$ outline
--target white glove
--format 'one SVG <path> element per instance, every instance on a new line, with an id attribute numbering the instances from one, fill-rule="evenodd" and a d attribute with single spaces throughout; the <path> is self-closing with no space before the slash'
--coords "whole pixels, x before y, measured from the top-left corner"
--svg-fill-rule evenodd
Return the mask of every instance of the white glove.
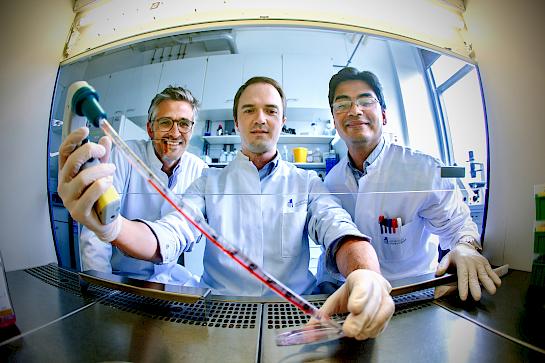
<path id="1" fill-rule="evenodd" d="M 329 297 L 321 308 L 319 314 L 329 316 L 339 313 L 350 312 L 343 325 L 343 331 L 346 336 L 362 340 L 378 336 L 386 327 L 395 310 L 395 305 L 390 295 L 391 287 L 390 283 L 381 275 L 371 270 L 363 269 L 358 269 L 350 273 L 347 278 L 345 283 L 334 293 Z"/>
<path id="2" fill-rule="evenodd" d="M 96 214 L 93 207 L 98 198 L 112 185 L 115 168 L 113 164 L 102 163 L 84 170 L 80 172 L 80 167 L 92 157 L 98 158 L 102 161 L 108 160 L 112 140 L 106 137 L 101 138 L 99 144 L 87 143 L 77 148 L 83 139 L 87 137 L 89 132 L 88 128 L 80 128 L 69 134 L 59 149 L 59 174 L 57 191 L 69 213 L 75 220 L 84 225 L 96 234 L 98 238 L 105 242 L 110 242 L 116 239 L 120 232 L 123 218 L 119 217 L 107 225 L 103 225 Z"/>
<path id="3" fill-rule="evenodd" d="M 475 301 L 481 300 L 481 292 L 479 281 L 490 294 L 495 294 L 497 287 L 501 286 L 501 280 L 498 276 L 492 269 L 487 259 L 478 252 L 472 247 L 463 243 L 459 243 L 442 259 L 436 271 L 436 276 L 440 276 L 444 274 L 450 266 L 456 267 L 458 280 L 458 289 L 461 300 L 466 301 L 468 294 L 468 285 L 472 296 Z"/>

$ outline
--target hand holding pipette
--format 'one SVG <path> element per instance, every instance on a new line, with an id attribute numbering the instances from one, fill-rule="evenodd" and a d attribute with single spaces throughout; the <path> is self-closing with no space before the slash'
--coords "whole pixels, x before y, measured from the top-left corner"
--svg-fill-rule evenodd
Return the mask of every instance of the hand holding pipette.
<path id="1" fill-rule="evenodd" d="M 108 224 L 103 224 L 95 212 L 93 207 L 95 203 L 112 185 L 112 176 L 116 167 L 112 164 L 102 163 L 80 171 L 80 167 L 91 158 L 97 158 L 103 162 L 108 159 L 112 141 L 106 137 L 101 139 L 99 144 L 89 143 L 79 146 L 88 135 L 89 129 L 84 127 L 76 130 L 68 135 L 59 149 L 59 174 L 57 190 L 65 206 L 73 218 L 86 226 L 96 234 L 98 238 L 105 242 L 112 242 L 121 230 L 122 219 L 120 215 Z"/>
<path id="2" fill-rule="evenodd" d="M 319 313 L 329 316 L 339 313 L 350 312 L 343 324 L 343 332 L 345 336 L 362 340 L 378 336 L 386 327 L 395 310 L 395 305 L 390 295 L 392 287 L 386 279 L 376 272 L 364 269 L 358 269 L 349 274 L 345 283 L 333 294 L 329 297 L 321 308 Z"/>

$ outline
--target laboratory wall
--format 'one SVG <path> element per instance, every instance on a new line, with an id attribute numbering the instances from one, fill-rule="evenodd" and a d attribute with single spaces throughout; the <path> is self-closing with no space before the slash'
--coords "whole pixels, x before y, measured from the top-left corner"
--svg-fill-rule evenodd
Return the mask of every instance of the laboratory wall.
<path id="1" fill-rule="evenodd" d="M 545 81 L 545 47 L 541 35 L 545 33 L 542 17 L 545 12 L 545 4 L 540 0 L 515 2 L 504 0 L 465 0 L 466 10 L 463 15 L 467 28 L 466 38 L 472 45 L 482 76 L 490 133 L 490 194 L 485 244 L 486 253 L 494 263 L 508 263 L 515 268 L 529 270 L 532 263 L 533 185 L 545 182 L 545 143 L 545 120 L 541 108 L 543 97 L 541 88 Z M 2 172 L 0 214 L 0 248 L 8 270 L 19 269 L 55 261 L 47 197 L 46 161 L 48 121 L 56 74 L 73 18 L 71 0 L 30 1 L 4 2 L 0 14 L 0 44 L 2 48 L 0 115 L 0 152 Z"/>
<path id="2" fill-rule="evenodd" d="M 492 262 L 507 262 L 514 268 L 530 271 L 533 257 L 533 222 L 535 218 L 534 207 L 533 184 L 545 183 L 545 115 L 543 111 L 543 88 L 545 84 L 545 45 L 543 41 L 545 2 L 538 0 L 528 0 L 517 2 L 505 0 L 466 0 L 466 10 L 464 15 L 469 35 L 481 73 L 487 110 L 490 142 L 490 195 L 485 239 L 486 253 L 492 257 Z"/>
<path id="3" fill-rule="evenodd" d="M 23 0 L 3 2 L 0 14 L 0 46 L 2 50 L 2 59 L 0 69 L 0 151 L 2 180 L 0 184 L 0 250 L 3 255 L 6 269 L 12 270 L 45 264 L 56 261 L 49 214 L 46 177 L 48 121 L 57 71 L 67 37 L 74 17 L 71 0 Z"/>

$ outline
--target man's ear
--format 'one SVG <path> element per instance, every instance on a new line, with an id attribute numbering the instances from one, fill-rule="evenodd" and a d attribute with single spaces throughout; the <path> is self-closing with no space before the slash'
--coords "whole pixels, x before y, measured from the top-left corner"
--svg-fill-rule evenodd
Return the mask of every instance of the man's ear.
<path id="1" fill-rule="evenodd" d="M 383 125 L 386 125 L 387 123 L 386 111 L 383 109 L 382 111 Z"/>
<path id="2" fill-rule="evenodd" d="M 287 121 L 287 117 L 285 116 L 283 116 L 282 122 L 282 126 L 284 126 L 285 125 Z"/>
<path id="3" fill-rule="evenodd" d="M 148 121 L 146 124 L 146 126 L 147 132 L 151 140 L 152 139 L 153 141 L 154 135 L 153 137 L 153 132 L 152 123 Z"/>
<path id="4" fill-rule="evenodd" d="M 239 131 L 238 124 L 238 122 L 236 118 L 234 120 L 235 127 L 237 131 Z"/>
<path id="5" fill-rule="evenodd" d="M 337 121 L 334 115 L 332 114 L 333 127 L 337 130 Z"/>

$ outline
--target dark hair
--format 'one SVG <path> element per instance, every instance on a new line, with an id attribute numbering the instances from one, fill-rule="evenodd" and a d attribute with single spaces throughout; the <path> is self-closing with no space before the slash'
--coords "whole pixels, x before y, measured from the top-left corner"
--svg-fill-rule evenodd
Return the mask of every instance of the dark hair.
<path id="1" fill-rule="evenodd" d="M 237 117 L 237 110 L 239 102 L 241 95 L 245 89 L 249 86 L 253 84 L 262 83 L 268 84 L 274 87 L 278 92 L 281 98 L 283 108 L 282 113 L 282 117 L 284 116 L 286 108 L 286 100 L 285 95 L 279 83 L 273 79 L 268 77 L 260 76 L 256 76 L 258 77 L 253 77 L 247 80 L 237 91 L 234 99 L 233 108 L 233 116 L 236 121 Z"/>
<path id="2" fill-rule="evenodd" d="M 382 109 L 386 109 L 386 104 L 385 102 L 381 84 L 377 76 L 373 73 L 369 71 L 363 71 L 361 72 L 357 69 L 353 67 L 345 67 L 337 73 L 333 75 L 329 83 L 329 92 L 328 96 L 330 108 L 331 108 L 334 101 L 334 97 L 336 89 L 341 82 L 352 80 L 358 80 L 362 81 L 366 83 L 370 86 L 377 97 Z"/>
<path id="3" fill-rule="evenodd" d="M 157 108 L 160 103 L 166 100 L 180 101 L 184 101 L 188 102 L 191 106 L 193 111 L 194 116 L 192 121 L 196 122 L 199 109 L 199 102 L 193 95 L 190 90 L 183 87 L 179 87 L 170 85 L 161 92 L 156 95 L 151 102 L 150 106 L 148 110 L 148 122 L 153 122 L 155 118 Z"/>

